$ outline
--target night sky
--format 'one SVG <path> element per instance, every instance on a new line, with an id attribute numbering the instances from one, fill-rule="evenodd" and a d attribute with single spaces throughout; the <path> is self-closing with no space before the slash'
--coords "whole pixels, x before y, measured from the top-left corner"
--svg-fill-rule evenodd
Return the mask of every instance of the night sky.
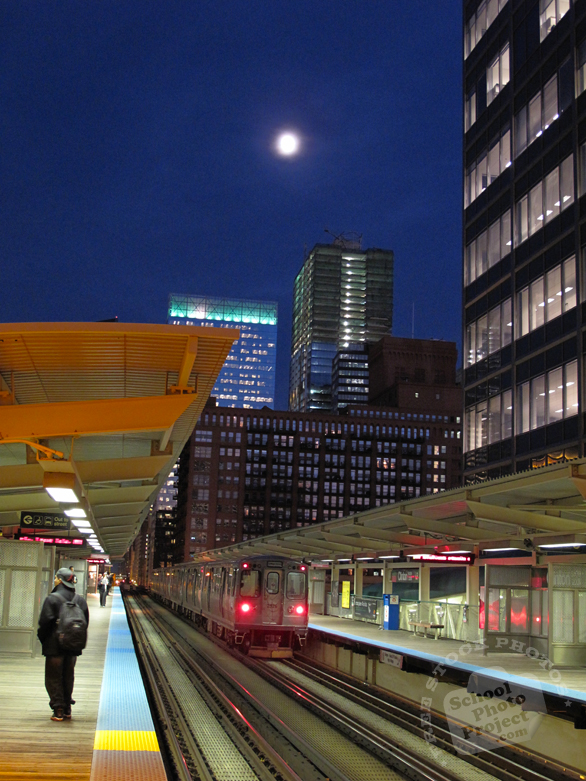
<path id="1" fill-rule="evenodd" d="M 121 322 L 165 322 L 170 291 L 279 301 L 279 329 L 276 407 L 286 409 L 293 281 L 308 248 L 346 231 L 362 234 L 362 246 L 395 250 L 394 335 L 411 336 L 414 304 L 415 337 L 461 341 L 462 43 L 461 0 L 215 0 L 137 0 L 57 0 L 4 0 L 0 5 L 0 245 L 2 254 L 1 321 L 93 321 L 118 316 Z M 295 130 L 302 138 L 301 153 L 288 159 L 275 155 L 274 140 L 280 130 Z"/>

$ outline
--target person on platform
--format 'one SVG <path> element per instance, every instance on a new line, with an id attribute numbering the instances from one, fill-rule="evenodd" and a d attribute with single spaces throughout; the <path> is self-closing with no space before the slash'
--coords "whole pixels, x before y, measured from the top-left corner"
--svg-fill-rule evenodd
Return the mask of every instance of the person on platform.
<path id="1" fill-rule="evenodd" d="M 85 616 L 86 627 L 89 623 L 89 613 L 86 601 L 75 593 L 74 574 L 67 568 L 60 568 L 56 574 L 53 591 L 46 597 L 41 610 L 37 635 L 42 645 L 42 652 L 45 657 L 45 686 L 50 699 L 49 705 L 54 710 L 50 720 L 59 721 L 71 718 L 71 707 L 75 702 L 72 698 L 74 683 L 74 671 L 78 655 L 81 655 L 81 651 L 64 651 L 60 646 L 57 634 L 57 624 L 61 607 L 65 600 L 77 604 Z"/>
<path id="2" fill-rule="evenodd" d="M 100 604 L 101 608 L 106 606 L 106 598 L 108 594 L 109 584 L 109 580 L 108 576 L 105 572 L 99 582 Z"/>
<path id="3" fill-rule="evenodd" d="M 108 593 L 114 588 L 115 584 L 115 575 L 112 571 L 109 574 L 109 584 Z"/>

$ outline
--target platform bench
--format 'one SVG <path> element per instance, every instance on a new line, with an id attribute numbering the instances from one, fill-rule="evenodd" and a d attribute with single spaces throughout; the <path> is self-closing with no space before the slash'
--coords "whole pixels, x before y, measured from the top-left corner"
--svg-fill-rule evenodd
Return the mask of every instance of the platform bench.
<path id="1" fill-rule="evenodd" d="M 439 635 L 444 627 L 444 625 L 436 624 L 425 622 L 414 622 L 410 621 L 409 624 L 413 628 L 413 632 L 414 636 L 417 636 L 417 630 L 420 629 L 424 630 L 421 635 L 428 638 L 427 631 L 429 629 L 435 630 L 435 640 L 439 639 Z"/>

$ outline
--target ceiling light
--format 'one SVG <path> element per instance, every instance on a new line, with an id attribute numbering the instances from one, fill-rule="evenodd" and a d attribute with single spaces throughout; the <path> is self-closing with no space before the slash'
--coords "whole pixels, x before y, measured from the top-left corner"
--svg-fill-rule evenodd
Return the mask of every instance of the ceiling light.
<path id="1" fill-rule="evenodd" d="M 91 524 L 89 521 L 85 520 L 77 519 L 73 519 L 72 522 L 77 528 L 87 528 L 91 529 Z"/>
<path id="2" fill-rule="evenodd" d="M 81 507 L 71 507 L 73 508 L 68 508 L 64 510 L 65 515 L 71 518 L 86 518 L 87 516 L 86 511 Z"/>
<path id="3" fill-rule="evenodd" d="M 581 547 L 586 543 L 574 542 L 568 542 L 564 543 L 542 544 L 539 545 L 540 548 L 574 548 Z"/>
<path id="4" fill-rule="evenodd" d="M 487 548 L 483 549 L 484 554 L 485 553 L 490 552 L 497 552 L 512 551 L 519 550 L 519 548 L 515 547 L 501 547 L 497 548 Z"/>
<path id="5" fill-rule="evenodd" d="M 76 475 L 72 472 L 45 472 L 43 476 L 43 487 L 51 497 L 57 502 L 71 503 L 69 504 L 79 503 L 81 496 L 81 491 L 76 479 Z"/>

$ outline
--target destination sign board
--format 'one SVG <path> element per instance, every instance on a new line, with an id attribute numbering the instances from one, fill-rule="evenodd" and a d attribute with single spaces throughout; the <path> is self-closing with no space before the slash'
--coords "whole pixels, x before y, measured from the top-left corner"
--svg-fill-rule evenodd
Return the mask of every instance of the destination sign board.
<path id="1" fill-rule="evenodd" d="M 29 512 L 25 511 L 20 513 L 20 525 L 22 529 L 47 530 L 53 530 L 61 532 L 68 531 L 71 527 L 70 519 L 62 513 L 49 513 Z"/>
<path id="2" fill-rule="evenodd" d="M 28 541 L 43 542 L 44 544 L 55 545 L 60 545 L 83 546 L 85 540 L 81 538 L 64 538 L 56 537 L 20 535 L 19 538 L 22 541 Z"/>
<path id="3" fill-rule="evenodd" d="M 415 561 L 425 561 L 446 562 L 472 564 L 472 554 L 459 554 L 461 555 L 451 554 L 440 555 L 434 554 L 414 554 L 408 557 Z"/>

